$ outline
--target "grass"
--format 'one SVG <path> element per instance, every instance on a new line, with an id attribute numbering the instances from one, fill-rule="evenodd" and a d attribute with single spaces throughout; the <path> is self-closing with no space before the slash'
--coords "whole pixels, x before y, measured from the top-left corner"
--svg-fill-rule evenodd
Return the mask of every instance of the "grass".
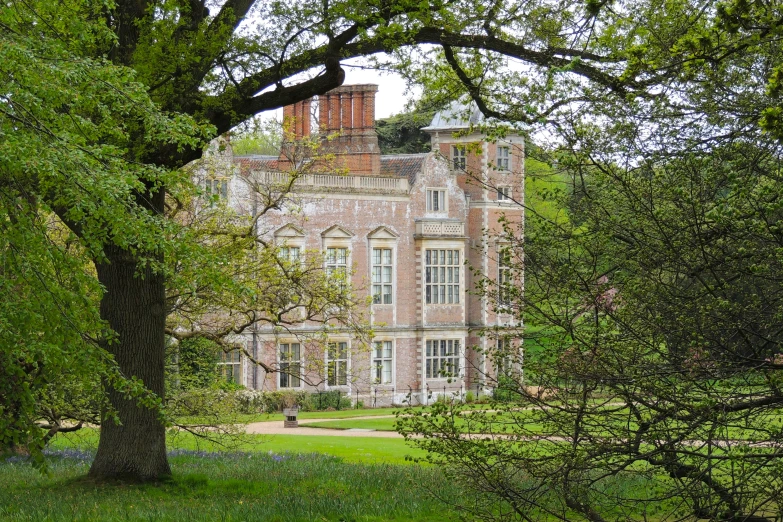
<path id="1" fill-rule="evenodd" d="M 377 419 L 343 419 L 320 422 L 300 423 L 300 425 L 313 428 L 348 429 L 370 429 L 378 431 L 395 431 L 396 418 L 379 418 Z M 469 421 L 477 432 L 479 424 L 491 423 L 493 431 L 498 431 L 507 424 L 513 424 L 524 422 L 524 419 L 533 414 L 524 412 L 504 413 L 477 413 L 475 417 L 468 412 L 463 412 L 463 418 L 458 420 L 457 426 L 466 426 Z M 525 424 L 526 429 L 535 432 L 544 431 L 539 423 L 530 422 Z"/>
<path id="2" fill-rule="evenodd" d="M 329 411 L 299 412 L 298 416 L 300 420 L 328 418 L 339 419 L 368 416 L 377 416 L 394 415 L 394 413 L 401 410 L 401 408 L 379 408 L 375 409 L 348 409 Z M 254 414 L 237 414 L 232 420 L 241 423 L 283 421 L 284 417 L 282 413 L 275 413 L 271 414 L 263 413 L 258 413 Z M 177 421 L 182 424 L 196 424 L 214 422 L 214 418 L 199 417 L 195 416 L 177 417 Z"/>
<path id="3" fill-rule="evenodd" d="M 348 437 L 293 435 L 242 435 L 232 440 L 226 440 L 232 450 L 248 452 L 299 453 L 319 453 L 340 458 L 349 463 L 381 463 L 401 465 L 410 464 L 406 457 L 424 457 L 424 451 L 410 446 L 401 438 L 397 439 L 364 437 Z M 50 447 L 55 450 L 74 449 L 91 452 L 97 448 L 98 431 L 93 429 L 83 429 L 76 433 L 59 435 L 51 442 Z M 170 451 L 179 450 L 217 452 L 226 450 L 226 446 L 200 438 L 184 431 L 168 436 L 167 443 Z"/>
<path id="4" fill-rule="evenodd" d="M 174 477 L 171 481 L 152 485 L 98 484 L 83 479 L 93 455 L 89 452 L 71 449 L 58 451 L 51 458 L 51 475 L 41 474 L 26 462 L 15 458 L 0 463 L 0 521 L 125 521 L 129 520 L 160 521 L 237 521 L 258 520 L 279 522 L 298 521 L 419 521 L 432 522 L 452 520 L 458 517 L 451 509 L 422 490 L 423 483 L 435 488 L 433 493 L 448 501 L 458 499 L 461 493 L 434 468 L 380 464 L 356 464 L 325 455 L 298 453 L 253 452 L 215 453 L 178 450 L 169 455 Z"/>

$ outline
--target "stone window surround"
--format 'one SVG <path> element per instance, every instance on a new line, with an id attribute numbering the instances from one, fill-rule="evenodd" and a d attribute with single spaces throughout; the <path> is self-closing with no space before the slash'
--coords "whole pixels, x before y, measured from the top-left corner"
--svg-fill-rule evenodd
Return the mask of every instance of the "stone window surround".
<path id="1" fill-rule="evenodd" d="M 298 361 L 299 369 L 299 377 L 296 377 L 289 374 L 284 374 L 284 372 L 278 372 L 277 381 L 277 390 L 290 389 L 300 389 L 304 386 L 301 378 L 302 370 L 304 367 L 304 352 L 303 343 L 297 339 L 289 339 L 287 340 L 280 340 L 276 342 L 276 357 L 278 365 L 278 368 L 282 369 L 282 364 L 286 364 L 281 359 L 281 354 L 282 346 L 288 346 L 288 352 L 290 353 L 291 345 L 298 344 L 299 346 L 299 357 Z M 297 380 L 298 384 L 294 386 L 290 385 L 286 386 L 282 386 L 282 380 L 285 376 L 289 382 L 293 379 Z"/>
<path id="2" fill-rule="evenodd" d="M 425 211 L 428 213 L 448 214 L 449 208 L 448 188 L 441 186 L 433 186 L 431 187 L 426 187 L 425 192 L 425 200 L 426 198 Z M 434 209 L 434 198 L 434 194 L 438 194 L 437 201 L 438 208 Z"/>
<path id="3" fill-rule="evenodd" d="M 370 292 L 372 297 L 373 248 L 391 249 L 392 263 L 392 304 L 376 303 L 370 303 L 374 307 L 392 307 L 396 303 L 397 297 L 397 268 L 398 264 L 397 251 L 398 241 L 399 235 L 387 227 L 381 226 L 369 233 L 367 237 L 368 259 L 368 264 L 367 268 L 370 280 Z"/>
<path id="4" fill-rule="evenodd" d="M 502 144 L 496 144 L 496 170 L 506 172 L 510 171 L 511 161 L 511 148 L 510 144 L 500 145 Z"/>
<path id="5" fill-rule="evenodd" d="M 244 385 L 244 358 L 241 354 L 241 350 L 230 350 L 229 352 L 221 351 L 219 355 L 219 359 L 217 363 L 219 373 L 222 379 L 228 380 L 227 372 L 224 371 L 230 368 L 232 377 L 231 380 L 237 384 Z"/>
<path id="6" fill-rule="evenodd" d="M 395 385 L 396 381 L 396 343 L 394 338 L 384 338 L 381 337 L 373 339 L 372 346 L 371 360 L 370 379 L 374 386 L 379 387 L 391 387 Z M 386 383 L 376 381 L 376 370 L 377 370 L 375 362 L 377 360 L 387 360 L 390 359 L 391 370 L 390 373 L 390 382 Z M 389 358 L 383 356 L 383 352 L 381 358 L 376 358 L 376 343 L 388 343 L 391 345 L 391 354 Z"/>
<path id="7" fill-rule="evenodd" d="M 351 340 L 347 337 L 338 336 L 334 337 L 329 337 L 323 352 L 324 376 L 323 386 L 325 390 L 350 390 L 351 384 L 352 357 L 351 356 Z M 333 345 L 336 345 L 340 343 L 346 343 L 345 372 L 345 384 L 339 384 L 329 385 L 329 364 L 330 362 L 329 351 Z"/>
<path id="8" fill-rule="evenodd" d="M 439 335 L 434 333 L 422 339 L 422 376 L 426 382 L 445 382 L 451 380 L 464 378 L 465 366 L 465 337 L 459 334 L 455 336 L 453 333 L 446 333 Z M 458 366 L 457 370 L 452 376 L 443 376 L 439 375 L 431 376 L 427 376 L 427 364 L 428 360 L 432 363 L 436 358 L 439 362 L 456 359 Z M 437 349 L 441 348 L 441 341 L 454 342 L 458 343 L 457 350 L 455 354 L 447 356 L 435 355 L 428 356 L 427 351 L 428 343 L 430 343 L 430 349 L 434 349 L 432 345 L 438 343 Z"/>

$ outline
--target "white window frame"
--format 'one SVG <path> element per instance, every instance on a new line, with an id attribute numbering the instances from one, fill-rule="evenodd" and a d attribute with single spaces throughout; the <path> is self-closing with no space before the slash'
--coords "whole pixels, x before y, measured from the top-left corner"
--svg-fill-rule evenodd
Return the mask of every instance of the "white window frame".
<path id="1" fill-rule="evenodd" d="M 424 300 L 426 305 L 455 305 L 461 303 L 462 273 L 461 275 L 463 257 L 461 248 L 426 248 L 424 258 Z"/>
<path id="2" fill-rule="evenodd" d="M 381 386 L 390 386 L 394 384 L 395 380 L 395 344 L 393 340 L 387 339 L 377 339 L 373 341 L 372 354 L 371 353 L 372 361 L 371 377 L 373 384 Z M 384 378 L 384 363 L 388 363 L 389 367 L 388 374 L 388 382 Z M 388 347 L 388 355 L 386 351 Z"/>
<path id="3" fill-rule="evenodd" d="M 506 244 L 498 245 L 497 262 L 498 275 L 497 280 L 497 304 L 501 313 L 508 313 L 508 308 L 511 304 L 511 293 L 510 289 L 513 284 L 513 268 L 511 250 L 510 245 Z"/>
<path id="4" fill-rule="evenodd" d="M 462 359 L 463 351 L 463 338 L 436 337 L 438 338 L 429 338 L 425 340 L 424 355 L 424 372 L 425 378 L 429 380 L 438 379 L 458 378 L 463 376 L 463 363 Z"/>
<path id="5" fill-rule="evenodd" d="M 510 170 L 510 164 L 511 152 L 509 146 L 502 145 L 498 145 L 496 151 L 496 166 L 497 170 L 504 171 Z"/>
<path id="6" fill-rule="evenodd" d="M 454 171 L 465 171 L 467 168 L 467 145 L 463 144 L 451 144 L 451 169 Z"/>
<path id="7" fill-rule="evenodd" d="M 394 290 L 393 286 L 394 276 L 394 249 L 387 246 L 377 246 L 373 245 L 371 248 L 371 279 L 373 302 L 374 305 L 390 305 L 394 303 Z M 376 258 L 376 251 L 378 255 Z"/>
<path id="8" fill-rule="evenodd" d="M 502 376 L 516 378 L 520 373 L 522 366 L 522 358 L 521 345 L 515 346 L 513 337 L 509 335 L 506 335 L 496 338 L 496 350 L 494 358 L 495 379 L 498 380 Z"/>
<path id="9" fill-rule="evenodd" d="M 278 370 L 279 368 L 278 383 L 278 389 L 298 389 L 302 387 L 302 379 L 301 379 L 303 364 L 303 358 L 302 343 L 291 341 L 277 343 Z M 290 354 L 294 345 L 298 347 L 299 354 L 299 359 L 289 359 L 283 356 L 283 346 L 286 346 L 286 352 Z M 294 375 L 290 372 L 283 372 L 284 369 L 290 368 L 292 364 L 298 365 L 298 374 Z M 284 378 L 286 383 L 284 385 Z"/>
<path id="10" fill-rule="evenodd" d="M 426 189 L 426 211 L 429 212 L 448 213 L 448 193 L 445 187 L 431 187 Z"/>
<path id="11" fill-rule="evenodd" d="M 292 265 L 302 260 L 302 250 L 300 246 L 292 244 L 285 243 L 284 245 L 280 246 L 278 250 L 280 259 Z"/>
<path id="12" fill-rule="evenodd" d="M 236 349 L 228 352 L 220 351 L 219 355 L 219 359 L 217 363 L 219 373 L 222 380 L 230 381 L 243 386 L 243 374 L 242 370 L 243 366 L 243 358 L 240 350 Z"/>
<path id="13" fill-rule="evenodd" d="M 215 194 L 218 196 L 218 199 L 224 201 L 228 199 L 228 189 L 229 179 L 224 177 L 208 177 L 205 181 L 205 193 L 209 199 Z"/>
<path id="14" fill-rule="evenodd" d="M 324 248 L 324 269 L 326 273 L 327 280 L 331 280 L 333 274 L 337 274 L 341 280 L 339 283 L 341 292 L 349 282 L 349 271 L 351 250 L 348 245 L 340 243 L 327 243 Z M 334 251 L 334 257 L 330 256 L 330 251 Z M 340 257 L 341 251 L 344 251 L 344 256 Z"/>
<path id="15" fill-rule="evenodd" d="M 348 386 L 349 382 L 350 368 L 350 343 L 346 340 L 336 340 L 328 342 L 325 354 L 326 384 L 328 388 L 341 387 Z"/>
<path id="16" fill-rule="evenodd" d="M 497 201 L 502 202 L 508 202 L 512 200 L 513 194 L 511 186 L 497 186 Z"/>

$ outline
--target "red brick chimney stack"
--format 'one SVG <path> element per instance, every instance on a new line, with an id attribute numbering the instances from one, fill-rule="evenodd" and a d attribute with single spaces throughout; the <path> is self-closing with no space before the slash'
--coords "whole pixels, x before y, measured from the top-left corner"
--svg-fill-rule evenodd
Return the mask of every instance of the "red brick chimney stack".
<path id="1" fill-rule="evenodd" d="M 344 85 L 319 96 L 319 125 L 323 136 L 339 134 L 337 138 L 323 142 L 324 151 L 336 155 L 336 167 L 347 169 L 349 174 L 380 175 L 380 151 L 374 123 L 375 119 L 375 94 L 378 89 L 378 85 L 367 84 L 363 85 Z M 290 125 L 288 132 L 293 133 L 295 140 L 310 135 L 310 117 L 311 99 L 284 108 L 284 125 Z"/>
<path id="2" fill-rule="evenodd" d="M 284 127 L 284 133 L 293 135 L 291 137 L 295 140 L 310 136 L 311 132 L 311 108 L 312 100 L 308 99 L 284 107 L 283 123 Z"/>

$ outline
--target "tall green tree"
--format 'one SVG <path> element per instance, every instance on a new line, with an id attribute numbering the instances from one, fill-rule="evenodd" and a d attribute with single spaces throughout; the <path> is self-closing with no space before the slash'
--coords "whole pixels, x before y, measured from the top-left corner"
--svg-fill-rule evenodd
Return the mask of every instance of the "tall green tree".
<path id="1" fill-rule="evenodd" d="M 696 66 L 727 55 L 735 64 L 756 55 L 743 51 L 746 43 L 773 48 L 779 20 L 773 5 L 647 2 L 642 5 L 589 3 L 583 7 L 567 3 L 455 1 L 411 2 L 261 2 L 250 0 L 145 0 L 33 2 L 10 1 L 3 8 L 4 23 L 11 32 L 46 41 L 59 41 L 72 57 L 108 62 L 146 87 L 158 115 L 185 114 L 193 119 L 172 118 L 176 133 L 127 107 L 126 111 L 68 110 L 75 100 L 86 105 L 85 97 L 72 89 L 73 97 L 45 99 L 46 109 L 75 121 L 103 122 L 95 133 L 84 138 L 90 146 L 116 145 L 125 165 L 88 199 L 64 185 L 37 182 L 34 189 L 85 248 L 101 286 L 100 317 L 115 335 L 102 341 L 123 376 L 136 378 L 158 397 L 162 396 L 167 306 L 165 294 L 167 262 L 178 253 L 166 218 L 167 198 L 187 186 L 176 170 L 201 156 L 206 136 L 193 122 L 221 134 L 261 112 L 325 92 L 345 81 L 341 60 L 428 44 L 440 49 L 442 60 L 417 72 L 441 93 L 468 91 L 478 102 L 495 93 L 506 105 L 480 105 L 487 114 L 514 115 L 518 121 L 533 122 L 568 112 L 574 103 L 590 100 L 599 115 L 602 96 L 636 100 L 642 108 L 676 107 L 659 103 L 661 93 L 676 92 L 682 80 L 703 88 L 684 92 L 681 99 L 714 103 L 719 110 L 736 103 L 739 108 L 768 84 L 742 81 L 747 90 L 709 99 L 712 68 Z M 144 479 L 168 475 L 163 426 L 157 414 L 111 386 L 107 395 L 117 418 L 106 418 L 91 475 L 97 478 L 121 476 Z M 772 133 L 780 127 L 772 100 L 777 94 L 773 82 L 758 111 L 733 112 L 753 122 L 763 118 Z M 84 91 L 98 100 L 118 90 L 99 82 Z M 729 62 L 718 59 L 718 72 L 745 78 L 745 70 L 720 66 Z M 126 213 L 109 212 L 102 200 L 123 202 Z M 406 68 L 417 73 L 413 55 L 396 54 Z M 747 67 L 763 70 L 761 76 L 771 78 L 766 63 L 747 62 Z M 525 63 L 528 73 L 502 66 L 509 60 Z M 716 124 L 692 118 L 690 124 Z M 487 81 L 472 80 L 480 72 Z"/>
<path id="2" fill-rule="evenodd" d="M 420 445 L 452 476 L 477 493 L 464 507 L 488 519 L 645 520 L 649 518 L 770 521 L 779 519 L 781 500 L 781 341 L 780 256 L 781 144 L 780 121 L 781 6 L 773 2 L 700 2 L 586 3 L 583 8 L 559 11 L 540 5 L 541 29 L 528 32 L 529 42 L 551 42 L 551 49 L 579 42 L 582 55 L 554 68 L 544 64 L 514 70 L 501 67 L 500 53 L 440 48 L 440 68 L 420 69 L 432 92 L 463 92 L 489 116 L 545 129 L 552 140 L 541 157 L 570 178 L 571 189 L 551 194 L 568 219 L 528 213 L 523 258 L 515 260 L 518 282 L 524 270 L 524 284 L 501 289 L 492 279 L 483 286 L 491 303 L 504 293 L 529 330 L 523 334 L 525 346 L 542 345 L 545 349 L 524 358 L 501 342 L 486 355 L 501 368 L 516 358 L 519 366 L 504 383 L 504 395 L 516 398 L 504 415 L 453 415 L 462 408 L 438 404 L 436 416 L 416 415 L 400 427 Z M 592 65 L 621 81 L 613 85 L 593 77 Z"/>

